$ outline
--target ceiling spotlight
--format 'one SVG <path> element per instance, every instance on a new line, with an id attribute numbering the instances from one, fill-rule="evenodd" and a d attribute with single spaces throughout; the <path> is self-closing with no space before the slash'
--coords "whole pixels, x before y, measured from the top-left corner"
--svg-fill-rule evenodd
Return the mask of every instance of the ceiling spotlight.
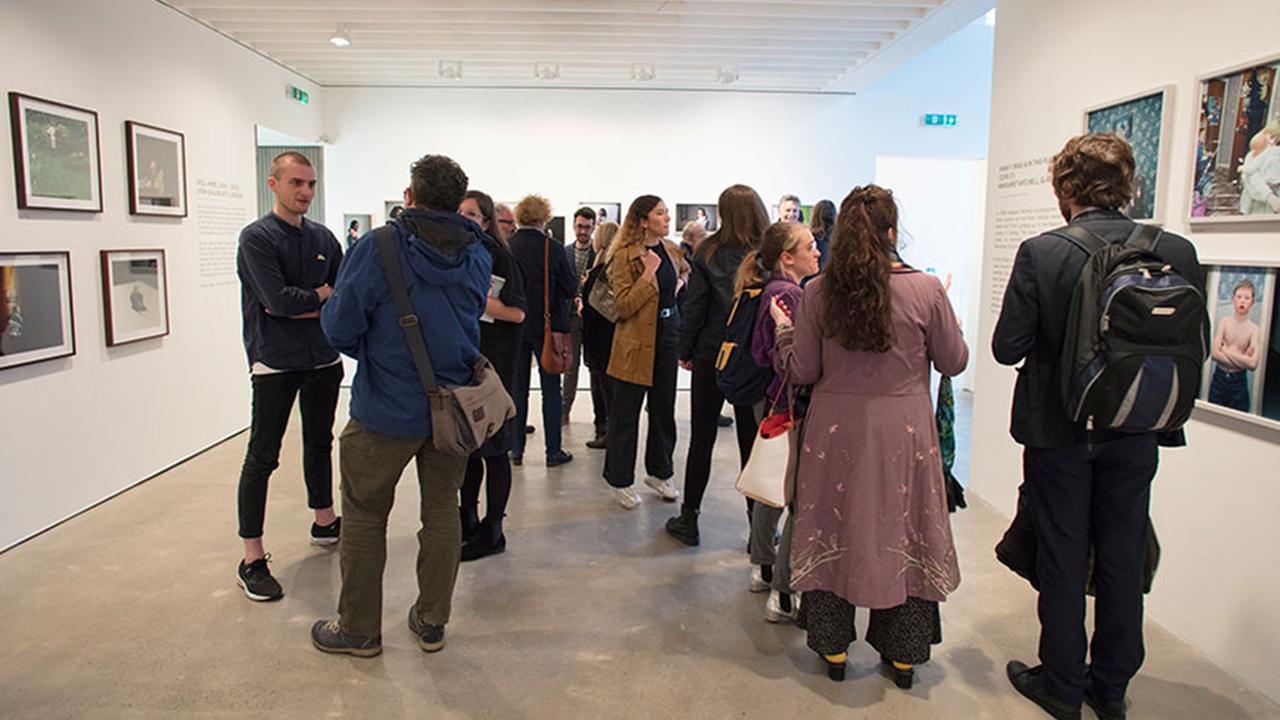
<path id="1" fill-rule="evenodd" d="M 654 65 L 650 64 L 633 64 L 631 68 L 631 79 L 639 81 L 653 81 L 656 77 L 656 70 Z"/>
<path id="2" fill-rule="evenodd" d="M 558 63 L 550 62 L 535 62 L 534 71 L 534 78 L 546 81 L 558 79 L 560 75 L 560 67 Z"/>
<path id="3" fill-rule="evenodd" d="M 728 66 L 721 66 L 717 68 L 716 78 L 716 82 L 720 84 L 731 84 L 739 80 L 739 72 L 736 67 Z"/>
<path id="4" fill-rule="evenodd" d="M 462 77 L 462 66 L 460 61 L 445 61 L 443 60 L 439 62 L 438 70 L 438 74 L 441 79 L 448 80 L 460 80 Z"/>
<path id="5" fill-rule="evenodd" d="M 348 32 L 345 28 L 340 27 L 329 37 L 329 42 L 336 47 L 343 48 L 348 47 L 352 44 L 350 36 Z"/>

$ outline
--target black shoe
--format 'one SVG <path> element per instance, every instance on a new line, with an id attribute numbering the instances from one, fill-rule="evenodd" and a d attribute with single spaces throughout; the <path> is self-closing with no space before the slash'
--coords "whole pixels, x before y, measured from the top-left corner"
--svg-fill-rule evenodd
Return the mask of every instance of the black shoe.
<path id="1" fill-rule="evenodd" d="M 237 581 L 249 599 L 262 602 L 278 600 L 284 596 L 282 588 L 278 582 L 272 576 L 267 566 L 270 554 L 246 565 L 242 559 L 237 570 Z"/>
<path id="2" fill-rule="evenodd" d="M 567 463 L 573 460 L 573 455 L 566 451 L 561 450 L 558 454 L 548 456 L 546 463 L 547 467 L 556 467 Z"/>
<path id="3" fill-rule="evenodd" d="M 520 453 L 511 453 L 511 462 L 513 466 L 522 466 L 523 460 L 523 455 Z"/>
<path id="4" fill-rule="evenodd" d="M 1091 679 L 1087 677 L 1084 694 L 1084 701 L 1094 712 L 1100 720 L 1126 720 L 1126 708 L 1123 698 L 1117 701 L 1105 701 L 1099 698 Z"/>
<path id="5" fill-rule="evenodd" d="M 526 425 L 524 429 L 526 435 L 535 433 L 535 427 L 531 425 Z"/>
<path id="6" fill-rule="evenodd" d="M 886 675 L 894 681 L 896 686 L 907 691 L 912 688 L 914 679 L 914 668 L 902 669 L 896 667 L 890 659 L 881 656 L 881 666 Z"/>
<path id="7" fill-rule="evenodd" d="M 847 662 L 843 661 L 837 663 L 830 660 L 824 654 L 822 658 L 826 666 L 829 679 L 836 682 L 843 682 L 846 676 Z"/>
<path id="8" fill-rule="evenodd" d="M 426 652 L 437 652 L 445 647 L 445 627 L 441 625 L 432 625 L 422 622 L 417 615 L 416 606 L 411 606 L 408 619 L 408 627 L 418 638 L 419 645 Z"/>
<path id="9" fill-rule="evenodd" d="M 698 524 L 698 510 L 683 507 L 679 515 L 668 520 L 664 527 L 667 534 L 684 544 L 690 546 L 696 546 L 700 543 Z"/>
<path id="10" fill-rule="evenodd" d="M 733 418 L 729 416 L 723 415 L 719 415 L 717 422 L 718 427 L 725 428 L 733 426 L 734 422 Z"/>
<path id="11" fill-rule="evenodd" d="M 314 646 L 323 652 L 338 654 L 348 654 L 360 657 L 373 657 L 381 654 L 382 649 L 380 636 L 372 638 L 363 638 L 345 633 L 341 629 L 339 621 L 335 619 L 318 621 L 312 626 L 311 635 Z"/>
<path id="12" fill-rule="evenodd" d="M 603 435 L 599 435 L 592 440 L 585 443 L 585 446 L 590 449 L 603 449 L 607 448 L 607 438 Z"/>
<path id="13" fill-rule="evenodd" d="M 1015 660 L 1006 664 L 1006 673 L 1011 683 L 1018 692 L 1039 706 L 1051 716 L 1060 720 L 1081 720 L 1081 711 L 1079 707 L 1072 707 L 1052 696 L 1044 685 L 1043 666 L 1028 667 L 1025 663 Z"/>
<path id="14" fill-rule="evenodd" d="M 311 527 L 309 540 L 311 545 L 322 546 L 329 546 L 337 544 L 340 538 L 341 517 L 337 517 L 330 525 L 322 526 L 313 522 Z"/>
<path id="15" fill-rule="evenodd" d="M 459 509 L 461 528 L 461 540 L 464 545 L 474 537 L 480 525 L 480 520 L 474 508 L 466 509 L 460 507 Z"/>
<path id="16" fill-rule="evenodd" d="M 461 548 L 460 561 L 465 562 L 472 561 L 492 555 L 500 554 L 505 551 L 506 541 L 501 521 L 494 522 L 487 519 L 480 522 L 474 535 Z"/>

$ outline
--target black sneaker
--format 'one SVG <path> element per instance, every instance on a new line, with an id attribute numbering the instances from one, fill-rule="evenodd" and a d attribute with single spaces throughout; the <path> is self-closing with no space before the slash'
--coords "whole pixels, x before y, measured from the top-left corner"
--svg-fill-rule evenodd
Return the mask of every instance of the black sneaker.
<path id="1" fill-rule="evenodd" d="M 573 460 L 573 455 L 569 452 L 561 450 L 558 454 L 547 456 L 546 465 L 548 467 L 556 467 L 567 463 Z"/>
<path id="2" fill-rule="evenodd" d="M 690 546 L 695 546 L 699 545 L 698 511 L 683 507 L 679 515 L 669 519 L 665 525 L 665 530 L 667 534 L 684 544 Z"/>
<path id="3" fill-rule="evenodd" d="M 266 556 L 247 564 L 242 560 L 239 565 L 237 573 L 237 582 L 249 599 L 262 602 L 278 600 L 284 596 L 282 588 L 278 582 L 272 576 L 267 566 L 270 554 Z"/>
<path id="4" fill-rule="evenodd" d="M 337 654 L 348 654 L 360 657 L 373 657 L 381 654 L 382 649 L 380 636 L 372 638 L 364 638 L 345 633 L 341 629 L 339 619 L 318 621 L 312 626 L 311 635 L 314 646 L 322 652 Z"/>
<path id="5" fill-rule="evenodd" d="M 445 645 L 445 626 L 426 624 L 420 620 L 416 611 L 416 606 L 411 606 L 409 611 L 408 624 L 409 629 L 417 636 L 420 647 L 426 652 L 430 653 L 442 650 Z"/>
<path id="6" fill-rule="evenodd" d="M 1029 667 L 1024 663 L 1015 660 L 1008 663 L 1006 667 L 1006 673 L 1013 687 L 1022 695 L 1036 704 L 1053 717 L 1059 720 L 1081 720 L 1081 711 L 1079 707 L 1072 707 L 1051 695 L 1045 685 L 1042 666 Z"/>
<path id="7" fill-rule="evenodd" d="M 318 546 L 330 546 L 338 543 L 340 538 L 340 532 L 341 518 L 337 517 L 330 525 L 322 526 L 313 522 L 310 532 L 310 544 Z"/>

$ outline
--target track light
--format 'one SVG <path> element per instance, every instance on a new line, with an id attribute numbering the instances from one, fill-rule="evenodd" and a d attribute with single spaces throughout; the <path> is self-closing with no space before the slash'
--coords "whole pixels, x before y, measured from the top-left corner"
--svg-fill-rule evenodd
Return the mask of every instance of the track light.
<path id="1" fill-rule="evenodd" d="M 462 77 L 462 66 L 460 61 L 445 61 L 443 60 L 439 62 L 438 70 L 438 74 L 441 79 L 448 80 L 460 80 Z"/>
<path id="2" fill-rule="evenodd" d="M 558 63 L 550 62 L 535 62 L 534 69 L 534 78 L 546 81 L 554 80 L 560 78 L 560 67 Z"/>
<path id="3" fill-rule="evenodd" d="M 653 64 L 633 64 L 631 68 L 631 79 L 638 81 L 653 81 L 656 77 L 656 70 Z"/>
<path id="4" fill-rule="evenodd" d="M 343 48 L 348 47 L 352 44 L 350 36 L 345 28 L 340 27 L 329 37 L 329 42 L 336 47 Z"/>
<path id="5" fill-rule="evenodd" d="M 728 66 L 721 66 L 717 68 L 716 78 L 716 82 L 720 84 L 731 84 L 739 80 L 739 72 L 736 67 Z"/>

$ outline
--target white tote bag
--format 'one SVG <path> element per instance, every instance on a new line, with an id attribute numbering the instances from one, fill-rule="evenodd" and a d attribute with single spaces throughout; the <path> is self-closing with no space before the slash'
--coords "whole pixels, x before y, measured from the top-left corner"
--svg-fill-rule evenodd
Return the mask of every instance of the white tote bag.
<path id="1" fill-rule="evenodd" d="M 796 425 L 789 411 L 768 416 L 760 424 L 748 460 L 737 481 L 736 488 L 743 495 L 756 501 L 775 508 L 785 508 L 790 501 L 793 487 L 790 475 L 794 465 L 789 462 L 795 445 Z"/>

